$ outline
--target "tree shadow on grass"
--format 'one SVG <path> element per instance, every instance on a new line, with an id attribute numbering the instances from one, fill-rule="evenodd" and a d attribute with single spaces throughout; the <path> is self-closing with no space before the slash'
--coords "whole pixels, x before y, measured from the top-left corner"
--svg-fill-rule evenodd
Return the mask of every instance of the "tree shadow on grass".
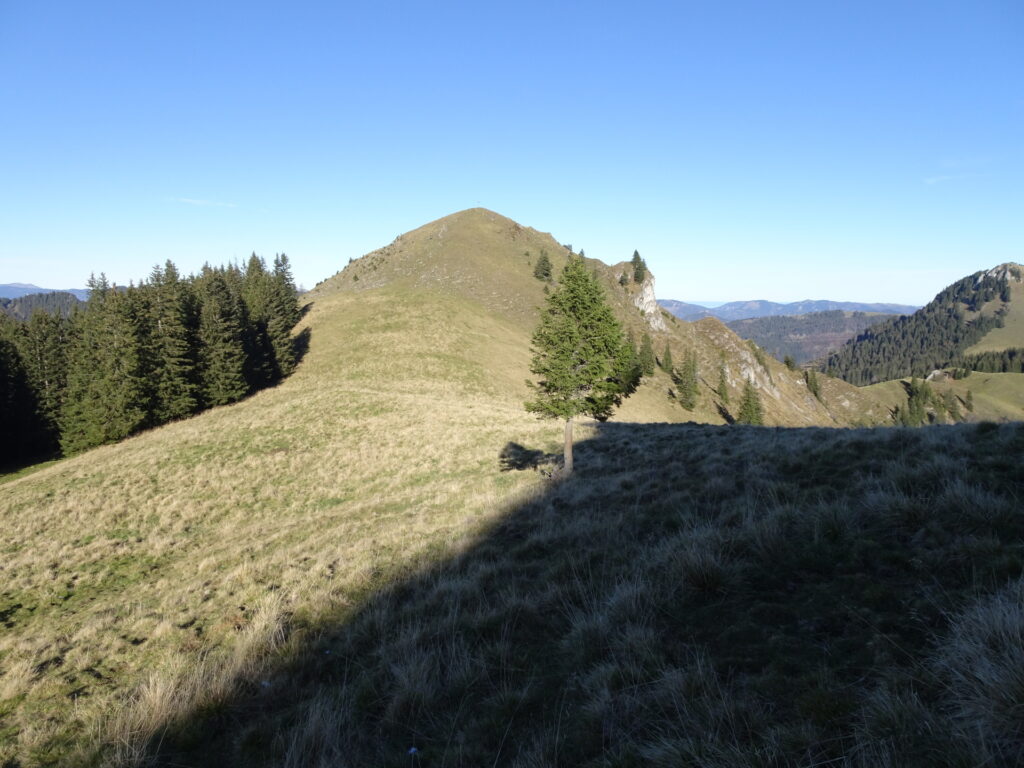
<path id="1" fill-rule="evenodd" d="M 294 336 L 292 341 L 296 364 L 301 363 L 308 351 L 310 346 L 311 336 L 311 329 L 308 327 L 302 329 L 299 333 Z"/>
<path id="2" fill-rule="evenodd" d="M 542 466 L 554 464 L 561 458 L 560 454 L 552 454 L 536 449 L 529 449 L 515 442 L 508 442 L 499 454 L 499 464 L 501 471 L 506 472 L 540 468 Z"/>
<path id="3" fill-rule="evenodd" d="M 606 424 L 576 446 L 577 472 L 510 508 L 470 543 L 405 566 L 349 610 L 309 623 L 292 616 L 290 651 L 254 677 L 234 681 L 235 698 L 176 718 L 149 747 L 155 764 L 167 766 L 755 765 L 870 764 L 873 756 L 904 766 L 962 764 L 985 757 L 947 718 L 944 683 L 923 660 L 965 599 L 990 591 L 1024 570 L 1021 517 L 992 511 L 1011 507 L 1021 488 L 1000 458 L 1024 439 L 1024 429 L 1000 428 L 986 438 L 984 457 L 966 440 L 929 441 L 925 432 Z M 953 466 L 986 494 L 990 505 L 973 516 L 941 495 Z M 991 542 L 985 550 L 966 548 L 958 537 L 934 538 L 946 515 Z M 878 489 L 914 477 L 915 497 L 896 492 L 886 504 Z M 510 460 L 529 467 L 537 453 L 510 442 Z M 1022 745 L 1019 735 L 1006 734 L 1006 754 Z M 898 708 L 900 719 L 884 719 L 885 706 Z M 827 479 L 827 488 L 806 482 L 808 477 Z M 867 488 L 877 489 L 869 503 L 862 503 Z"/>

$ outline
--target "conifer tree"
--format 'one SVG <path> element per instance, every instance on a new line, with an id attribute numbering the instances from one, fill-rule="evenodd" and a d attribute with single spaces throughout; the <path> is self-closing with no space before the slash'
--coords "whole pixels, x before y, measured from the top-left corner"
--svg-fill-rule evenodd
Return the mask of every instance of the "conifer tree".
<path id="1" fill-rule="evenodd" d="M 763 425 L 763 411 L 759 396 L 752 384 L 749 380 L 745 382 L 743 394 L 737 419 L 737 423 L 751 425 Z"/>
<path id="2" fill-rule="evenodd" d="M 966 394 L 965 407 L 968 412 L 974 412 L 974 400 L 972 390 L 968 389 Z"/>
<path id="3" fill-rule="evenodd" d="M 820 383 L 817 374 L 814 370 L 807 369 L 804 374 L 805 380 L 808 390 L 816 399 L 821 400 L 821 396 Z"/>
<path id="4" fill-rule="evenodd" d="M 273 280 L 262 259 L 253 252 L 241 276 L 240 289 L 243 311 L 240 320 L 244 341 L 246 378 L 251 390 L 261 389 L 280 377 L 274 351 L 274 346 L 269 333 L 269 326 L 273 296 Z M 230 270 L 226 276 L 226 285 L 232 289 L 233 277 Z"/>
<path id="5" fill-rule="evenodd" d="M 678 370 L 673 372 L 673 378 L 678 387 L 678 399 L 683 408 L 687 410 L 692 410 L 696 407 L 698 391 L 698 376 L 697 359 L 693 350 L 688 350 L 685 354 Z"/>
<path id="6" fill-rule="evenodd" d="M 127 437 L 146 424 L 148 416 L 149 396 L 143 335 L 144 318 L 140 316 L 137 289 L 115 290 L 102 274 L 98 280 L 91 277 L 88 283 L 90 294 L 85 311 L 76 314 L 69 354 L 67 391 L 62 422 L 61 446 L 66 453 L 72 453 Z"/>
<path id="7" fill-rule="evenodd" d="M 231 293 L 226 278 L 222 273 L 211 271 L 203 277 L 200 286 L 201 307 L 199 325 L 199 355 L 203 400 L 208 405 L 215 406 L 234 402 L 245 396 L 249 390 L 245 373 L 245 350 L 243 332 L 243 312 L 240 301 Z"/>
<path id="8" fill-rule="evenodd" d="M 664 352 L 661 358 L 660 363 L 662 369 L 672 375 L 674 364 L 672 357 L 670 343 L 666 341 Z"/>
<path id="9" fill-rule="evenodd" d="M 904 426 L 915 427 L 922 426 L 927 419 L 926 407 L 931 399 L 931 392 L 926 382 L 919 381 L 916 377 L 912 377 L 907 389 L 908 399 L 905 409 L 897 409 L 896 418 L 897 422 Z"/>
<path id="10" fill-rule="evenodd" d="M 289 261 L 285 253 L 275 256 L 271 284 L 267 331 L 273 354 L 277 377 L 283 377 L 292 373 L 296 364 L 294 344 L 292 330 L 300 318 L 300 310 L 297 297 L 297 291 L 291 273 Z"/>
<path id="11" fill-rule="evenodd" d="M 12 466 L 38 454 L 46 443 L 45 429 L 38 416 L 37 402 L 30 385 L 16 339 L 19 329 L 14 321 L 0 312 L 0 434 L 3 438 L 0 442 L 0 467 Z"/>
<path id="12" fill-rule="evenodd" d="M 45 452 L 50 453 L 57 451 L 59 444 L 61 414 L 64 406 L 67 382 L 68 352 L 71 320 L 61 314 L 36 310 L 21 327 L 18 342 L 28 381 L 37 401 L 37 405 L 45 436 Z"/>
<path id="13" fill-rule="evenodd" d="M 631 261 L 633 269 L 633 278 L 635 283 L 641 283 L 645 280 L 647 272 L 646 264 L 635 249 Z"/>
<path id="14" fill-rule="evenodd" d="M 649 376 L 654 374 L 656 367 L 656 363 L 652 340 L 649 334 L 645 333 L 642 338 L 639 354 L 639 358 L 642 374 Z"/>
<path id="15" fill-rule="evenodd" d="M 950 417 L 956 422 L 961 421 L 963 417 L 960 411 L 958 399 L 955 393 L 951 390 L 947 390 L 943 397 L 943 405 Z"/>
<path id="16" fill-rule="evenodd" d="M 195 337 L 198 321 L 195 300 L 189 284 L 181 279 L 175 266 L 169 259 L 163 268 L 154 267 L 148 285 L 151 336 L 150 345 L 152 364 L 152 387 L 153 391 L 152 418 L 154 425 L 185 417 L 196 411 L 198 405 L 197 358 L 197 341 Z"/>
<path id="17" fill-rule="evenodd" d="M 581 258 L 571 257 L 562 272 L 558 288 L 550 294 L 532 339 L 533 355 L 531 370 L 540 380 L 530 383 L 537 397 L 525 404 L 526 409 L 542 417 L 565 420 L 564 470 L 567 475 L 573 471 L 572 433 L 573 418 L 584 413 L 600 420 L 605 420 L 629 389 L 629 383 L 620 378 L 629 367 L 629 351 L 620 326 L 606 302 L 600 284 L 589 274 Z"/>
<path id="18" fill-rule="evenodd" d="M 534 267 L 533 274 L 536 279 L 546 282 L 550 282 L 552 273 L 552 266 L 546 250 L 541 250 L 540 255 Z"/>

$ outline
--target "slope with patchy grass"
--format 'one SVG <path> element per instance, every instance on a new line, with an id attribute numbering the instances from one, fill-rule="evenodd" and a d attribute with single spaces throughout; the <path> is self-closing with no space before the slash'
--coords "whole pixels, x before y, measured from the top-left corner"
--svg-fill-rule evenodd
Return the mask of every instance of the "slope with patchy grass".
<path id="1" fill-rule="evenodd" d="M 798 541 L 832 542 L 824 510 L 832 509 L 847 553 L 812 554 L 794 582 L 826 584 L 798 598 L 811 622 L 835 594 L 812 563 L 839 562 L 849 578 L 867 560 L 869 583 L 893 584 L 902 601 L 939 577 L 954 612 L 1014 574 L 1013 521 L 1003 510 L 1020 499 L 1017 463 L 1007 463 L 1021 436 L 1011 427 L 927 435 L 613 424 L 581 428 L 580 477 L 552 486 L 541 471 L 560 446 L 560 428 L 525 414 L 528 341 L 544 291 L 529 262 L 543 245 L 558 268 L 554 241 L 485 211 L 437 222 L 354 264 L 310 294 L 310 349 L 293 377 L 246 400 L 12 477 L 0 485 L 0 622 L 0 765 L 138 764 L 156 749 L 166 764 L 407 764 L 409 746 L 424 745 L 423 760 L 462 763 L 615 761 L 636 754 L 668 761 L 674 750 L 776 749 L 779 755 L 825 754 L 856 735 L 861 695 L 814 732 L 800 725 L 822 695 L 875 667 L 827 666 L 829 656 L 811 655 L 809 665 L 829 672 L 820 687 L 800 678 L 797 690 L 811 697 L 806 713 L 740 662 L 766 658 L 751 638 L 796 642 L 798 656 L 828 642 L 833 613 L 808 640 L 799 621 L 771 620 L 757 585 L 787 590 L 777 579 L 800 563 Z M 772 420 L 849 425 L 872 399 L 844 382 L 822 379 L 823 403 L 809 395 L 797 375 L 750 347 L 715 319 L 653 331 L 657 350 L 667 340 L 698 350 L 703 380 L 696 418 L 719 418 L 713 393 L 722 356 L 735 403 L 744 378 L 755 378 Z M 927 510 L 967 499 L 989 517 L 965 519 L 974 539 L 942 538 L 935 551 L 972 567 L 933 573 L 932 561 L 890 563 L 902 546 L 930 547 L 932 533 L 908 527 Z M 694 418 L 669 397 L 670 380 L 659 372 L 621 410 L 618 418 L 666 421 Z M 605 267 L 610 299 L 635 332 L 648 322 Z M 704 549 L 727 564 L 724 593 L 699 574 Z M 902 670 L 879 656 L 876 679 L 907 697 Z M 695 720 L 719 741 L 677 729 L 692 698 Z M 924 648 L 885 628 L 875 646 L 891 636 L 924 666 Z M 940 642 L 949 626 L 936 621 L 933 634 L 911 633 L 915 643 Z M 723 643 L 718 636 L 746 615 L 740 636 Z M 896 623 L 895 610 L 882 605 L 869 619 Z M 732 719 L 713 719 L 735 700 L 744 708 Z M 1005 749 L 967 741 L 957 749 Z"/>
<path id="2" fill-rule="evenodd" d="M 1009 283 L 1011 299 L 1008 304 L 1006 313 L 1003 319 L 1003 325 L 990 331 L 978 342 L 964 350 L 964 357 L 968 357 L 986 352 L 1002 351 L 1007 349 L 1024 348 L 1024 281 L 1018 280 Z"/>
<path id="3" fill-rule="evenodd" d="M 1021 374 L 972 372 L 967 378 L 954 379 L 950 376 L 943 377 L 938 381 L 928 382 L 931 389 L 941 398 L 951 392 L 955 397 L 963 419 L 969 421 L 991 421 L 1024 420 L 1024 378 Z M 865 388 L 876 400 L 891 411 L 898 407 L 904 408 L 907 404 L 907 389 L 909 378 L 872 385 Z M 968 392 L 970 392 L 974 407 L 973 411 L 967 411 Z M 944 415 L 939 421 L 947 419 Z"/>
<path id="4" fill-rule="evenodd" d="M 1024 483 L 1016 458 L 1024 448 L 1024 426 L 987 424 L 912 430 L 779 430 L 707 426 L 606 424 L 578 447 L 579 472 L 568 481 L 538 487 L 462 540 L 419 560 L 368 599 L 321 612 L 257 675 L 237 677 L 233 695 L 216 706 L 185 710 L 161 734 L 158 752 L 168 765 L 364 766 L 444 765 L 945 766 L 1011 765 L 1024 758 L 1019 711 L 1024 623 L 1024 521 L 1019 512 Z"/>

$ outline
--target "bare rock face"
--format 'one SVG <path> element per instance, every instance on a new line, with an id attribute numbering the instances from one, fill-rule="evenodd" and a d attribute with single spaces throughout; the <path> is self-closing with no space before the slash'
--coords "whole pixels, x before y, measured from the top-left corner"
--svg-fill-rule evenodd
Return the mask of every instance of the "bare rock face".
<path id="1" fill-rule="evenodd" d="M 656 300 L 654 289 L 654 278 L 649 272 L 642 284 L 640 291 L 634 299 L 634 303 L 641 311 L 652 330 L 666 332 L 668 328 L 661 314 L 661 309 Z"/>

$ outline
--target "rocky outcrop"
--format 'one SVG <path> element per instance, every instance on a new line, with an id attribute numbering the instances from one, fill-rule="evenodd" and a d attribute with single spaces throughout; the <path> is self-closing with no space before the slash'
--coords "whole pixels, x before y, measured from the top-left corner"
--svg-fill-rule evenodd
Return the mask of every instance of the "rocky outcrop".
<path id="1" fill-rule="evenodd" d="M 650 328 L 655 331 L 666 332 L 668 328 L 662 316 L 662 311 L 657 302 L 654 291 L 654 278 L 649 272 L 641 285 L 641 289 L 634 299 L 634 304 L 643 314 Z"/>

